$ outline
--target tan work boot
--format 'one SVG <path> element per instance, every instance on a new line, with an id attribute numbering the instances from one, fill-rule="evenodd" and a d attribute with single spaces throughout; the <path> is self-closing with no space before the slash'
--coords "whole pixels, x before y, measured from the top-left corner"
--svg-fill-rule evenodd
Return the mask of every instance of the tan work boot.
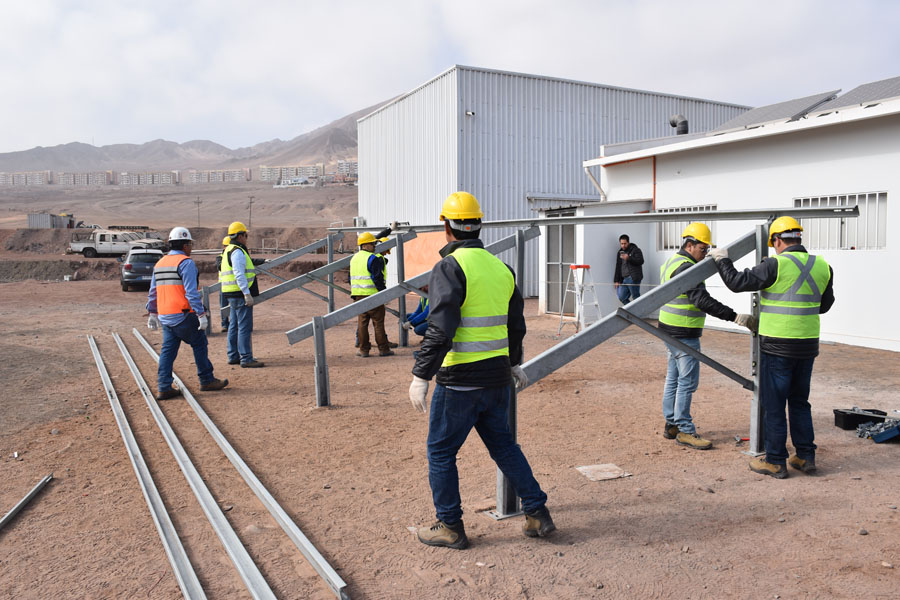
<path id="1" fill-rule="evenodd" d="M 749 462 L 749 467 L 751 471 L 761 474 L 771 476 L 778 479 L 783 479 L 788 477 L 788 473 L 786 467 L 782 465 L 778 465 L 770 463 L 764 458 L 757 458 Z"/>
<path id="2" fill-rule="evenodd" d="M 816 471 L 816 467 L 814 459 L 807 459 L 809 460 L 802 459 L 795 455 L 788 460 L 788 464 L 793 468 L 808 474 L 812 474 Z"/>
<path id="3" fill-rule="evenodd" d="M 202 391 L 215 391 L 220 390 L 224 388 L 228 385 L 228 379 L 213 379 L 212 381 L 205 384 L 201 384 L 200 389 Z"/>
<path id="4" fill-rule="evenodd" d="M 452 527 L 439 520 L 430 527 L 422 527 L 417 530 L 417 536 L 420 542 L 427 545 L 434 546 L 441 546 L 456 549 L 463 549 L 467 548 L 469 544 L 462 520 Z"/>
<path id="5" fill-rule="evenodd" d="M 678 432 L 676 436 L 676 441 L 678 444 L 701 450 L 706 450 L 712 448 L 712 442 L 701 437 L 695 433 L 690 433 Z"/>
<path id="6" fill-rule="evenodd" d="M 529 537 L 545 537 L 556 529 L 556 527 L 546 507 L 543 507 L 531 513 L 525 512 L 526 519 L 523 525 L 523 533 Z"/>
<path id="7" fill-rule="evenodd" d="M 664 427 L 663 436 L 666 439 L 675 439 L 679 432 L 678 427 L 675 425 L 667 422 Z"/>

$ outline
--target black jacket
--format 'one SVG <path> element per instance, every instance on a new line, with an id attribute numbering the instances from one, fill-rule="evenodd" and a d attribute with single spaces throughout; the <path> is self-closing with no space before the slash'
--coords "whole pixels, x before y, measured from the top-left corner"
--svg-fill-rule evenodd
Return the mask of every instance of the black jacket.
<path id="1" fill-rule="evenodd" d="M 704 281 L 695 287 L 685 292 L 689 301 L 697 308 L 710 315 L 725 321 L 734 321 L 738 315 L 734 310 L 718 301 L 707 292 Z M 659 323 L 659 329 L 677 338 L 698 338 L 702 336 L 703 329 L 682 327 Z M 696 264 L 695 260 L 685 250 L 680 250 L 677 254 L 688 258 L 690 262 L 682 263 L 672 274 L 672 278 Z"/>
<path id="2" fill-rule="evenodd" d="M 717 269 L 726 286 L 733 292 L 756 291 L 768 288 L 777 280 L 778 270 L 778 260 L 774 257 L 768 257 L 757 266 L 738 272 L 730 259 L 725 258 L 716 262 Z M 760 336 L 760 350 L 769 354 L 792 358 L 811 358 L 818 355 L 819 345 L 819 338 L 807 339 L 791 339 L 766 336 Z M 833 270 L 829 266 L 831 276 L 822 296 L 819 314 L 828 312 L 834 303 L 833 282 Z M 799 244 L 785 248 L 784 252 L 808 252 L 803 246 Z"/>
<path id="3" fill-rule="evenodd" d="M 631 276 L 634 282 L 638 283 L 642 281 L 643 277 L 642 265 L 644 264 L 644 258 L 641 250 L 635 243 L 630 243 L 623 251 L 620 246 L 616 252 L 616 259 L 613 283 L 622 283 L 624 277 Z M 623 262 L 619 255 L 623 252 L 629 254 L 629 258 Z M 626 271 L 623 275 L 623 270 Z"/>
<path id="4" fill-rule="evenodd" d="M 430 311 L 427 328 L 412 373 L 418 377 L 429 380 L 436 374 L 438 383 L 445 386 L 500 387 L 511 383 L 510 366 L 521 364 L 523 356 L 522 342 L 526 332 L 524 313 L 524 301 L 518 287 L 514 287 L 513 293 L 509 301 L 508 320 L 509 357 L 503 356 L 441 368 L 444 357 L 452 347 L 452 340 L 461 321 L 461 306 L 465 299 L 467 291 L 465 274 L 451 253 L 459 247 L 484 248 L 481 240 L 454 241 L 440 250 L 442 260 L 433 268 L 429 281 L 429 301 Z"/>

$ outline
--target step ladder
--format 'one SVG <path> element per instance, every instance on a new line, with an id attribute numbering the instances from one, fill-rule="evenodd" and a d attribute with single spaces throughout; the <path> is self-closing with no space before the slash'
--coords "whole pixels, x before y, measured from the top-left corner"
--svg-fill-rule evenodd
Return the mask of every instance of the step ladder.
<path id="1" fill-rule="evenodd" d="M 568 273 L 565 290 L 560 308 L 560 320 L 556 337 L 560 337 L 563 327 L 567 324 L 573 324 L 577 333 L 585 327 L 585 317 L 584 310 L 586 300 L 588 305 L 595 307 L 598 320 L 602 316 L 590 270 L 590 265 L 584 264 L 572 264 Z M 574 320 L 566 318 L 564 311 L 569 294 L 573 295 L 575 310 Z"/>

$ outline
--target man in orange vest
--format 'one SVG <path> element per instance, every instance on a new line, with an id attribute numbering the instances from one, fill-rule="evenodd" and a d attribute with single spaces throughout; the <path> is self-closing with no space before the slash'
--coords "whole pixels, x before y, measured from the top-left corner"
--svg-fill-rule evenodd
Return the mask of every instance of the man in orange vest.
<path id="1" fill-rule="evenodd" d="M 147 305 L 149 313 L 148 328 L 154 330 L 162 328 L 163 340 L 158 367 L 158 387 L 157 400 L 166 400 L 180 395 L 180 390 L 172 388 L 173 379 L 172 370 L 181 342 L 189 344 L 193 350 L 201 391 L 221 390 L 228 385 L 228 379 L 220 380 L 214 377 L 212 365 L 208 357 L 208 344 L 205 332 L 208 322 L 198 289 L 199 273 L 196 265 L 190 257 L 192 246 L 192 240 L 189 230 L 183 227 L 175 227 L 169 234 L 170 252 L 158 261 L 154 268 Z"/>

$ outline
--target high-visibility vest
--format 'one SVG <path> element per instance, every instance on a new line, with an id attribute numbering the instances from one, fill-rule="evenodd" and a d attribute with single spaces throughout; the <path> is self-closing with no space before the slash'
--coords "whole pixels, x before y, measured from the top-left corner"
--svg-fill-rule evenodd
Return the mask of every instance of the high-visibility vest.
<path id="1" fill-rule="evenodd" d="M 686 294 L 681 294 L 661 308 L 659 314 L 659 322 L 671 326 L 695 329 L 702 329 L 705 323 L 706 313 L 700 310 L 689 301 Z M 684 263 L 697 264 L 692 259 L 677 253 L 671 257 L 667 261 L 661 268 L 660 285 L 664 284 L 672 278 L 672 274 Z M 705 286 L 702 282 L 699 286 Z"/>
<path id="2" fill-rule="evenodd" d="M 819 311 L 823 293 L 831 278 L 830 268 L 823 257 L 800 252 L 784 252 L 774 257 L 778 262 L 778 273 L 776 281 L 761 292 L 760 307 L 759 334 L 770 337 L 793 339 L 807 339 L 818 338 L 820 333 L 820 322 Z"/>
<path id="3" fill-rule="evenodd" d="M 455 250 L 451 255 L 458 263 L 466 278 L 466 288 L 465 299 L 460 309 L 461 320 L 452 340 L 452 347 L 443 360 L 442 367 L 475 362 L 499 356 L 509 356 L 508 323 L 509 302 L 514 290 L 515 282 L 509 268 L 489 252 L 481 248 L 469 248 L 463 247 Z"/>
<path id="4" fill-rule="evenodd" d="M 376 256 L 372 253 L 364 250 L 360 250 L 351 258 L 350 269 L 351 296 L 366 296 L 375 294 L 378 291 L 372 278 L 368 268 L 368 264 L 371 257 Z"/>
<path id="5" fill-rule="evenodd" d="M 185 294 L 184 283 L 178 269 L 179 265 L 189 258 L 183 254 L 167 254 L 160 259 L 154 267 L 154 278 L 156 287 L 157 305 L 157 314 L 164 315 L 177 314 L 193 312 Z"/>
<path id="6" fill-rule="evenodd" d="M 219 281 L 221 284 L 221 290 L 223 293 L 232 292 L 240 292 L 241 288 L 237 283 L 235 274 L 232 266 L 230 262 L 230 257 L 234 249 L 239 249 L 245 256 L 245 274 L 248 286 L 252 286 L 255 278 L 255 267 L 249 253 L 240 246 L 232 244 L 227 247 L 223 253 L 219 274 Z"/>

